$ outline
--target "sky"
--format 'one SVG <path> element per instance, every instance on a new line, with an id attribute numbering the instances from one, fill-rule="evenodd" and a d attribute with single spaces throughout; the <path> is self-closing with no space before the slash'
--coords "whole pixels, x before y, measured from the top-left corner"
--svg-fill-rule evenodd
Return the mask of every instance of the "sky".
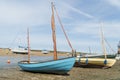
<path id="1" fill-rule="evenodd" d="M 102 53 L 101 38 L 101 34 L 100 30 L 101 26 L 102 26 L 104 34 L 104 36 L 106 40 L 114 51 L 115 52 L 117 52 L 117 46 L 119 42 L 120 38 L 119 36 L 120 32 L 120 15 L 119 17 L 120 11 L 120 0 L 0 0 L 0 47 L 3 48 L 15 48 L 19 46 L 19 45 L 23 46 L 27 46 L 27 27 L 29 27 L 30 31 L 30 45 L 31 49 L 38 49 L 43 50 L 41 49 L 53 50 L 52 32 L 51 27 L 51 13 L 52 15 L 51 6 L 51 2 L 54 2 L 54 4 L 57 10 L 65 30 L 73 48 L 77 51 L 84 52 L 90 52 L 90 49 L 92 53 Z M 55 13 L 55 18 L 57 45 L 57 50 L 60 51 L 71 51 L 71 49 L 69 46 L 63 33 Z M 113 53 L 113 51 L 109 48 L 107 44 L 105 44 L 108 53 Z M 102 21 L 103 25 L 101 25 Z"/>

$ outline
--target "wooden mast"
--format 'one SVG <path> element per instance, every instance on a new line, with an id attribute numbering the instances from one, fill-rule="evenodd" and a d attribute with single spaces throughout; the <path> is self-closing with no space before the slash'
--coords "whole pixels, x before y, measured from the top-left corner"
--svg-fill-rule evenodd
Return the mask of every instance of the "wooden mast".
<path id="1" fill-rule="evenodd" d="M 53 6 L 54 8 L 53 2 L 51 3 L 52 11 L 51 24 L 52 30 L 52 34 L 54 46 L 53 45 L 54 49 L 54 60 L 57 60 L 57 53 L 56 42 L 56 38 L 55 25 L 54 13 L 54 9 Z"/>
<path id="2" fill-rule="evenodd" d="M 106 50 L 104 40 L 104 36 L 102 35 L 104 35 L 102 30 L 103 24 L 101 22 L 101 31 L 102 43 L 103 52 L 105 56 L 105 61 L 107 59 Z"/>
<path id="3" fill-rule="evenodd" d="M 28 63 L 30 63 L 30 47 L 29 34 L 29 28 L 27 28 L 27 40 L 28 44 L 27 42 L 28 46 Z"/>
<path id="4" fill-rule="evenodd" d="M 57 11 L 55 7 L 54 5 L 54 8 L 59 22 L 63 32 L 69 45 L 72 51 L 72 56 L 75 54 L 73 54 L 75 51 L 72 46 L 70 41 L 69 40 L 69 39 L 65 31 L 61 21 Z"/>

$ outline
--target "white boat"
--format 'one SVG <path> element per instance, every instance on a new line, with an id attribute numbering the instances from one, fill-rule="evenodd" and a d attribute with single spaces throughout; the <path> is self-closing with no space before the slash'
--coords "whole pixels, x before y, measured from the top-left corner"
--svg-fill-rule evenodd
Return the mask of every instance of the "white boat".
<path id="1" fill-rule="evenodd" d="M 18 54 L 28 54 L 28 49 L 24 47 L 20 47 L 20 46 L 17 48 L 11 49 L 12 52 Z"/>

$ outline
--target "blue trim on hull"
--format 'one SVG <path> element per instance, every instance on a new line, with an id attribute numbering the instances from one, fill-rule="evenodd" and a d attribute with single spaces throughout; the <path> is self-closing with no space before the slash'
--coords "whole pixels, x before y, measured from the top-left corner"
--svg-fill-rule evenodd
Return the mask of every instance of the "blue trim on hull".
<path id="1" fill-rule="evenodd" d="M 18 64 L 22 69 L 23 70 L 33 72 L 40 72 L 51 73 L 55 73 L 62 74 L 66 73 L 71 70 L 75 62 L 75 57 L 68 57 L 70 58 L 66 58 L 57 60 L 53 61 L 55 60 L 43 62 L 31 63 L 25 63 L 21 61 L 22 62 L 18 62 Z"/>

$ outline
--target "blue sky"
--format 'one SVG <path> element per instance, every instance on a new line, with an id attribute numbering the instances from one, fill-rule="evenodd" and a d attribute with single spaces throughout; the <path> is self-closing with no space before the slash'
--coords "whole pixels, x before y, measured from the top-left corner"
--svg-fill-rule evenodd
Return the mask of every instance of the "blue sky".
<path id="1" fill-rule="evenodd" d="M 120 33 L 120 15 L 119 17 L 120 11 L 120 1 L 118 0 L 69 0 L 1 0 L 0 3 L 0 47 L 9 48 L 14 48 L 18 46 L 18 45 L 22 45 L 25 46 L 26 44 L 26 31 L 28 26 L 30 29 L 30 45 L 32 49 L 44 49 L 53 50 L 52 36 L 51 33 L 51 2 L 53 1 L 54 2 L 60 17 L 63 25 L 74 49 L 77 51 L 85 52 L 89 52 L 89 47 L 91 48 L 91 52 L 96 53 L 102 53 L 101 45 L 100 30 L 100 21 L 104 22 L 103 23 L 103 28 L 104 36 L 113 49 L 117 52 L 117 45 L 120 39 L 119 35 Z M 57 43 L 57 47 L 58 51 L 71 51 L 71 50 L 67 43 L 64 35 L 61 29 L 57 19 L 56 20 L 56 25 Z M 108 46 L 106 45 L 107 49 L 109 53 L 112 53 Z"/>

